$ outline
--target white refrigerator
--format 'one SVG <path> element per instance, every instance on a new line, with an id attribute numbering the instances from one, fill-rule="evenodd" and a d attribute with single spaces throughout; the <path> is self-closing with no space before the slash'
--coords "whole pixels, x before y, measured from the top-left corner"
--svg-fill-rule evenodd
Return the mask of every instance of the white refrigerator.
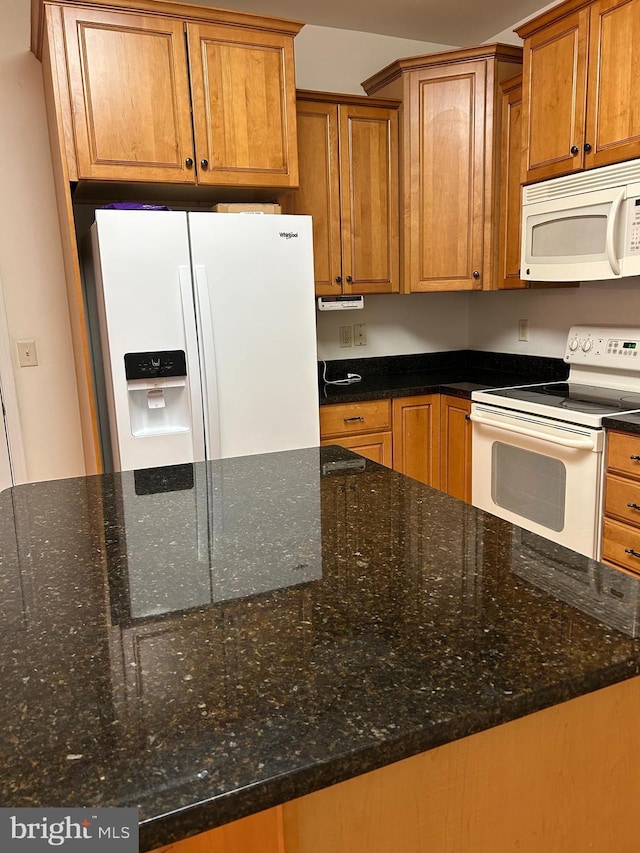
<path id="1" fill-rule="evenodd" d="M 202 212 L 124 210 L 96 210 L 96 220 L 82 249 L 94 361 L 105 468 L 122 471 L 314 446 L 319 444 L 316 342 L 311 218 L 306 216 L 233 214 Z"/>

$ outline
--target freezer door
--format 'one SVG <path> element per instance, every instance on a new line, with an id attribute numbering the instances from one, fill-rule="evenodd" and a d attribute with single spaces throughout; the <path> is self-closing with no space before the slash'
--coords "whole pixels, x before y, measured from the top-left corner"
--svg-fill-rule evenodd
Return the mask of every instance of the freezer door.
<path id="1" fill-rule="evenodd" d="M 314 446 L 319 445 L 319 431 L 313 259 L 311 217 L 303 216 L 198 213 L 188 213 L 196 296 L 196 305 L 203 385 L 208 458 L 222 458 Z"/>
<path id="2" fill-rule="evenodd" d="M 204 459 L 204 436 L 200 379 L 186 213 L 182 212 L 97 210 L 86 260 L 88 290 L 93 289 L 96 311 L 92 323 L 92 340 L 99 336 L 101 346 L 95 356 L 97 381 L 102 380 L 108 414 L 114 469 L 123 470 L 187 463 Z"/>

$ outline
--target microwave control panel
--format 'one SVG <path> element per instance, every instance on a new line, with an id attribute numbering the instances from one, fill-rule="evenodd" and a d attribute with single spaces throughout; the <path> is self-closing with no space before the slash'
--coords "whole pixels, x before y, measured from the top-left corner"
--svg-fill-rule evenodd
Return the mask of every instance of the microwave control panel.
<path id="1" fill-rule="evenodd" d="M 602 327 L 572 326 L 569 332 L 565 351 L 564 362 L 572 364 L 582 364 L 586 367 L 608 367 L 617 370 L 628 370 L 640 372 L 640 327 Z"/>

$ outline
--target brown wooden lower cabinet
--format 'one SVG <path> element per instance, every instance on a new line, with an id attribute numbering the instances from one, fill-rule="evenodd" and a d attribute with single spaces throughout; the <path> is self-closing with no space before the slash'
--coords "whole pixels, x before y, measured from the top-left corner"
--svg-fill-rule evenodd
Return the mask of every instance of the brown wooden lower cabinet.
<path id="1" fill-rule="evenodd" d="M 285 853 L 283 818 L 283 806 L 278 806 L 192 837 L 158 848 L 155 853 Z"/>
<path id="2" fill-rule="evenodd" d="M 440 394 L 395 398 L 392 403 L 393 437 L 393 468 L 428 485 L 438 488 L 440 483 L 439 456 L 440 418 Z"/>
<path id="3" fill-rule="evenodd" d="M 470 400 L 446 395 L 442 395 L 440 404 L 441 414 L 440 441 L 440 489 L 463 501 L 471 503 L 471 480 L 472 426 L 469 416 L 471 409 Z"/>
<path id="4" fill-rule="evenodd" d="M 607 461 L 604 498 L 604 515 L 602 533 L 602 561 L 618 568 L 622 568 L 636 574 L 640 574 L 640 435 L 615 432 L 609 432 L 607 436 Z"/>
<path id="5" fill-rule="evenodd" d="M 468 419 L 471 403 L 466 399 L 448 395 L 430 394 L 356 403 L 334 404 L 320 407 L 321 445 L 336 444 L 351 449 L 364 456 L 467 502 L 471 502 L 471 424 Z"/>

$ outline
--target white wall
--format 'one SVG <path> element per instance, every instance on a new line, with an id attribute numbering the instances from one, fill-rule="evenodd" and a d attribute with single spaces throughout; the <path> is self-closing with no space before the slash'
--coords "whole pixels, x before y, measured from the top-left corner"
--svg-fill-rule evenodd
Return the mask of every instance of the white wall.
<path id="1" fill-rule="evenodd" d="M 2 166 L 2 191 L 0 195 L 0 275 L 2 279 L 22 428 L 28 480 L 41 480 L 81 474 L 84 470 L 75 379 L 72 358 L 64 276 L 43 96 L 41 66 L 29 50 L 29 3 L 0 0 L 0 162 Z M 19 368 L 14 344 L 17 339 L 35 339 L 39 363 L 36 367 Z"/>
<path id="2" fill-rule="evenodd" d="M 365 95 L 361 83 L 396 59 L 446 50 L 452 46 L 428 42 L 418 41 L 369 33 L 310 25 L 306 25 L 295 38 L 296 82 L 298 88 L 322 91 Z"/>
<path id="3" fill-rule="evenodd" d="M 364 296 L 365 306 L 362 310 L 323 312 L 317 311 L 318 347 L 319 358 L 327 360 L 443 351 L 466 348 L 468 339 L 468 295 L 461 293 Z M 367 345 L 361 347 L 339 348 L 339 325 L 367 324 Z"/>
<path id="4" fill-rule="evenodd" d="M 475 349 L 556 357 L 562 357 L 569 328 L 573 324 L 640 325 L 640 277 L 622 281 L 582 283 L 579 288 L 560 288 L 537 290 L 469 294 L 469 347 Z M 518 319 L 527 319 L 529 323 L 529 342 L 517 341 Z"/>

